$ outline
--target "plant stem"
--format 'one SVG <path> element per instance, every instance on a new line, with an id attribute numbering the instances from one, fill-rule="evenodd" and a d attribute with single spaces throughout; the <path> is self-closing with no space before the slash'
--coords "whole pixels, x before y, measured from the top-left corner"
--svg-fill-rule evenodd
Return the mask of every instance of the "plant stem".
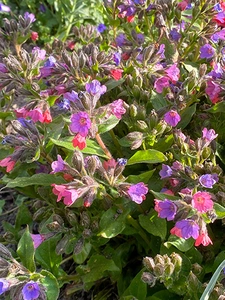
<path id="1" fill-rule="evenodd" d="M 136 229 L 137 229 L 139 234 L 146 243 L 148 246 L 149 248 L 150 246 L 150 241 L 148 237 L 142 228 L 136 220 L 130 215 L 128 215 L 127 218 L 128 222 Z"/>
<path id="2" fill-rule="evenodd" d="M 98 133 L 97 132 L 95 137 L 99 145 L 110 160 L 112 157 L 111 153 L 110 152 L 106 146 L 105 145 L 103 141 Z"/>

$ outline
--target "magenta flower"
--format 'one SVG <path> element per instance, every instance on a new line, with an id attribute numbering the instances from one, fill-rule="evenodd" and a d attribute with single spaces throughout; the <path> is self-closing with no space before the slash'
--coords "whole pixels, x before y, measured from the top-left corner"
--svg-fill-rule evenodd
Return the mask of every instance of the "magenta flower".
<path id="1" fill-rule="evenodd" d="M 50 233 L 42 234 L 31 234 L 31 237 L 33 241 L 34 245 L 34 247 L 35 249 L 40 246 L 40 244 L 46 240 L 47 239 L 53 236 L 55 234 L 51 232 Z"/>
<path id="2" fill-rule="evenodd" d="M 33 300 L 38 299 L 38 298 L 40 294 L 40 288 L 37 282 L 31 281 L 24 285 L 24 286 L 22 290 L 23 299 L 26 300 Z"/>
<path id="3" fill-rule="evenodd" d="M 204 246 L 209 246 L 207 245 L 212 244 L 212 241 L 208 235 L 208 231 L 207 230 L 206 225 L 204 222 L 201 229 L 200 228 L 200 233 L 198 237 L 195 242 L 195 246 L 199 246 L 201 244 Z"/>
<path id="4" fill-rule="evenodd" d="M 0 63 L 0 72 L 4 73 L 8 73 L 9 72 L 4 63 Z"/>
<path id="5" fill-rule="evenodd" d="M 176 222 L 175 227 L 172 228 L 170 232 L 170 233 L 182 238 L 187 239 L 191 237 L 192 237 L 195 239 L 197 239 L 199 235 L 199 225 L 194 221 L 190 219 L 186 219 Z"/>
<path id="6" fill-rule="evenodd" d="M 60 155 L 57 155 L 57 161 L 53 161 L 51 165 L 53 171 L 51 172 L 52 174 L 63 171 L 65 166 L 65 162 L 64 161 Z"/>
<path id="7" fill-rule="evenodd" d="M 1 160 L 0 161 L 0 167 L 6 167 L 6 172 L 9 172 L 14 168 L 16 161 L 12 160 L 11 156 L 9 156 Z"/>
<path id="8" fill-rule="evenodd" d="M 164 115 L 164 121 L 165 119 L 166 123 L 173 127 L 174 127 L 180 122 L 181 118 L 179 114 L 176 112 L 178 111 L 172 110 L 168 112 Z"/>
<path id="9" fill-rule="evenodd" d="M 180 72 L 179 67 L 178 69 L 177 64 L 173 64 L 173 65 L 169 67 L 169 68 L 165 70 L 166 73 L 173 83 L 177 82 L 179 80 Z"/>
<path id="10" fill-rule="evenodd" d="M 205 174 L 199 177 L 199 183 L 204 187 L 209 188 L 213 188 L 213 185 L 217 182 L 218 182 L 219 179 L 217 174 Z"/>
<path id="11" fill-rule="evenodd" d="M 169 78 L 164 76 L 162 77 L 161 77 L 157 79 L 156 80 L 154 84 L 154 88 L 157 92 L 158 93 L 162 93 L 164 88 L 170 87 L 169 86 Z"/>
<path id="12" fill-rule="evenodd" d="M 155 208 L 154 208 L 158 213 L 158 217 L 162 218 L 166 218 L 167 220 L 168 221 L 173 220 L 175 216 L 177 211 L 177 206 L 173 203 L 175 202 L 169 201 L 171 200 L 166 199 L 163 201 L 155 199 Z"/>
<path id="13" fill-rule="evenodd" d="M 113 101 L 110 105 L 110 107 L 112 114 L 116 116 L 119 119 L 121 119 L 123 114 L 127 113 L 126 112 L 126 109 L 124 108 L 123 103 L 124 103 L 122 99 L 120 99 Z"/>
<path id="14" fill-rule="evenodd" d="M 91 82 L 86 84 L 85 87 L 86 91 L 90 94 L 94 96 L 96 95 L 100 95 L 99 96 L 105 93 L 107 89 L 105 85 L 101 85 L 101 84 L 98 80 L 94 80 Z"/>
<path id="15" fill-rule="evenodd" d="M 213 47 L 209 44 L 207 44 L 203 45 L 200 49 L 200 58 L 204 58 L 208 59 L 213 57 L 215 53 L 215 51 Z"/>
<path id="16" fill-rule="evenodd" d="M 163 164 L 162 163 L 162 168 L 160 172 L 159 173 L 159 174 L 161 178 L 162 179 L 172 176 L 173 171 L 170 166 Z"/>
<path id="17" fill-rule="evenodd" d="M 68 92 L 64 94 L 64 98 L 70 101 L 75 102 L 78 100 L 79 100 L 78 93 L 72 90 L 71 92 Z"/>
<path id="18" fill-rule="evenodd" d="M 79 133 L 81 136 L 86 137 L 88 134 L 88 132 L 91 127 L 91 121 L 88 114 L 86 112 L 82 112 L 82 111 L 72 115 L 71 120 L 70 130 L 74 133 Z"/>
<path id="19" fill-rule="evenodd" d="M 58 203 L 64 196 L 64 201 L 63 201 L 65 205 L 70 206 L 79 198 L 79 194 L 77 190 L 73 189 L 67 189 L 67 187 L 63 185 L 60 185 L 52 184 L 53 188 L 52 192 L 56 195 L 58 196 L 57 201 Z"/>
<path id="20" fill-rule="evenodd" d="M 130 186 L 127 192 L 132 201 L 136 202 L 137 204 L 141 204 L 146 197 L 145 195 L 148 193 L 148 189 L 144 183 L 142 182 L 135 184 Z"/>
<path id="21" fill-rule="evenodd" d="M 214 129 L 207 130 L 209 129 L 205 128 L 202 130 L 202 135 L 203 133 L 202 137 L 203 139 L 210 143 L 212 141 L 219 135 L 217 134 L 216 134 Z"/>
<path id="22" fill-rule="evenodd" d="M 204 213 L 208 211 L 213 209 L 213 201 L 211 199 L 211 195 L 209 193 L 205 192 L 203 192 L 199 191 L 193 195 L 192 202 L 192 206 L 199 211 L 199 212 Z"/>
<path id="23" fill-rule="evenodd" d="M 0 278 L 0 295 L 1 295 L 9 289 L 10 283 L 6 280 L 4 278 Z"/>

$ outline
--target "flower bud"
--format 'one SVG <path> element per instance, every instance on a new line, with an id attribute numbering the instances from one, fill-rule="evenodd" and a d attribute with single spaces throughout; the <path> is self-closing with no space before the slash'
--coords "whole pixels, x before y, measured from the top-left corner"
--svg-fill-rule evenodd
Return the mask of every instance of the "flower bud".
<path id="1" fill-rule="evenodd" d="M 137 120 L 137 125 L 138 129 L 142 131 L 146 131 L 148 128 L 148 126 L 145 121 L 141 120 Z"/>
<path id="2" fill-rule="evenodd" d="M 53 221 L 55 222 L 52 222 L 46 225 L 47 228 L 51 231 L 59 231 L 63 228 L 62 227 L 57 221 Z"/>
<path id="3" fill-rule="evenodd" d="M 70 242 L 69 239 L 70 241 L 70 236 L 68 235 L 64 235 L 62 239 L 57 243 L 56 248 L 55 250 L 58 255 L 64 254 L 65 252 L 66 247 L 69 242 Z"/>
<path id="4" fill-rule="evenodd" d="M 154 268 L 154 273 L 157 278 L 162 278 L 164 276 L 164 272 L 165 270 L 164 266 L 160 264 L 156 264 Z"/>
<path id="5" fill-rule="evenodd" d="M 80 222 L 81 226 L 86 227 L 84 228 L 88 228 L 90 225 L 90 218 L 87 212 L 83 211 L 80 215 Z"/>
<path id="6" fill-rule="evenodd" d="M 146 257 L 143 259 L 143 263 L 146 268 L 150 271 L 153 271 L 154 267 L 155 267 L 155 263 L 153 258 L 151 257 Z"/>
<path id="7" fill-rule="evenodd" d="M 143 272 L 142 277 L 141 275 L 141 280 L 145 283 L 146 283 L 151 287 L 155 286 L 157 278 L 152 274 L 148 272 Z"/>
<path id="8" fill-rule="evenodd" d="M 84 164 L 83 154 L 80 151 L 76 150 L 75 149 L 72 159 L 72 163 L 75 169 L 80 173 L 83 168 Z"/>
<path id="9" fill-rule="evenodd" d="M 137 116 L 138 110 L 137 112 L 137 107 L 133 104 L 131 104 L 129 108 L 129 113 L 132 118 L 135 118 Z"/>
<path id="10" fill-rule="evenodd" d="M 79 254 L 82 250 L 84 245 L 84 240 L 81 236 L 80 240 L 79 238 L 74 248 L 74 253 L 73 251 L 74 255 L 75 255 Z"/>

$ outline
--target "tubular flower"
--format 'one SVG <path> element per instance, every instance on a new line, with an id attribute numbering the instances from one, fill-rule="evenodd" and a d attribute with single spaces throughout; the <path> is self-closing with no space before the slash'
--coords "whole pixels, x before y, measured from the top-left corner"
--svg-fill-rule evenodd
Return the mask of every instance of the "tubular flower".
<path id="1" fill-rule="evenodd" d="M 85 137 L 84 137 L 78 133 L 74 138 L 73 137 L 72 143 L 75 148 L 77 147 L 81 150 L 83 150 L 86 146 L 86 141 Z"/>
<path id="2" fill-rule="evenodd" d="M 63 185 L 60 185 L 52 184 L 53 188 L 52 192 L 56 195 L 58 196 L 57 201 L 58 203 L 64 196 L 64 201 L 63 201 L 66 206 L 71 206 L 79 197 L 78 191 L 74 189 L 67 189 L 67 187 Z"/>
<path id="3" fill-rule="evenodd" d="M 170 232 L 170 233 L 182 238 L 187 239 L 191 237 L 192 237 L 195 239 L 197 239 L 199 235 L 199 225 L 194 221 L 190 219 L 186 219 L 176 222 L 175 227 L 172 228 Z"/>
<path id="4" fill-rule="evenodd" d="M 146 196 L 145 196 L 148 192 L 148 188 L 146 186 L 143 182 L 141 182 L 130 186 L 127 192 L 132 201 L 136 202 L 137 204 L 141 204 L 146 198 Z"/>
<path id="5" fill-rule="evenodd" d="M 40 294 L 40 288 L 37 282 L 31 281 L 24 285 L 24 286 L 22 290 L 23 299 L 26 300 L 33 300 L 38 299 L 38 298 Z"/>
<path id="6" fill-rule="evenodd" d="M 177 207 L 174 202 L 167 199 L 166 199 L 163 201 L 155 199 L 155 208 L 154 208 L 158 213 L 158 217 L 162 218 L 166 218 L 167 220 L 168 221 L 173 220 L 175 216 L 177 211 Z"/>

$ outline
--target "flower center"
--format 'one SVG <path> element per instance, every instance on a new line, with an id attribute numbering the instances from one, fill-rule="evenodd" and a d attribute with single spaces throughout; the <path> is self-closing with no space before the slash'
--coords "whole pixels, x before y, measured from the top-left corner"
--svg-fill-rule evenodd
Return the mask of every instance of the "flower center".
<path id="1" fill-rule="evenodd" d="M 79 121 L 80 124 L 82 125 L 86 125 L 86 118 L 82 117 L 81 117 Z"/>

